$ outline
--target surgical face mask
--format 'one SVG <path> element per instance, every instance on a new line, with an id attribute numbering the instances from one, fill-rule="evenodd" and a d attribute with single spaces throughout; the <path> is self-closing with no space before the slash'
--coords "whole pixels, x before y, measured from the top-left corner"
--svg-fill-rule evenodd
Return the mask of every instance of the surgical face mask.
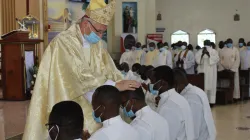
<path id="1" fill-rule="evenodd" d="M 227 47 L 230 48 L 234 47 L 233 46 L 233 44 L 231 43 L 227 43 Z"/>
<path id="2" fill-rule="evenodd" d="M 154 84 L 149 84 L 149 89 L 150 93 L 154 95 L 158 95 L 159 93 L 160 88 L 161 90 L 161 87 L 157 90 L 152 89 L 155 87 L 153 86 L 160 82 L 160 80 Z"/>
<path id="3" fill-rule="evenodd" d="M 127 52 L 131 51 L 129 49 L 125 49 L 126 53 Z"/>
<path id="4" fill-rule="evenodd" d="M 60 132 L 59 129 L 58 125 L 53 126 L 49 131 L 49 135 L 48 140 L 52 140 L 52 138 L 50 136 L 50 131 L 56 126 L 56 127 L 58 131 L 57 135 L 56 136 L 55 140 L 57 140 L 59 133 Z"/>
<path id="5" fill-rule="evenodd" d="M 249 50 L 250 52 L 250 46 L 247 46 L 247 50 Z"/>
<path id="6" fill-rule="evenodd" d="M 184 46 L 183 44 L 181 47 L 182 50 L 185 50 L 186 48 L 185 44 Z"/>
<path id="7" fill-rule="evenodd" d="M 243 47 L 244 44 L 243 43 L 239 43 L 239 47 Z"/>
<path id="8" fill-rule="evenodd" d="M 91 31 L 92 32 L 88 35 L 84 34 L 84 37 L 89 43 L 94 44 L 98 43 L 101 39 L 95 32 Z M 90 28 L 89 25 L 88 27 Z M 84 32 L 85 32 L 85 31 L 84 30 Z"/>
<path id="9" fill-rule="evenodd" d="M 124 78 L 127 74 L 124 70 L 120 72 L 124 75 Z"/>
<path id="10" fill-rule="evenodd" d="M 167 49 L 165 48 L 160 48 L 159 51 L 162 52 Z"/>
<path id="11" fill-rule="evenodd" d="M 136 50 L 141 50 L 141 48 L 136 48 Z"/>
<path id="12" fill-rule="evenodd" d="M 123 111 L 126 116 L 131 118 L 135 116 L 135 113 L 132 111 L 133 105 L 131 107 L 129 111 L 128 110 L 128 113 L 126 109 L 130 101 L 128 101 L 126 105 L 123 109 Z"/>
<path id="13" fill-rule="evenodd" d="M 101 105 L 95 109 L 92 113 L 92 115 L 94 119 L 97 123 L 101 123 L 102 122 L 101 117 L 103 113 L 100 113 L 102 114 L 98 117 L 96 117 L 95 112 L 96 111 L 101 107 Z"/>
<path id="14" fill-rule="evenodd" d="M 206 48 L 210 48 L 210 46 L 203 46 Z"/>
<path id="15" fill-rule="evenodd" d="M 153 47 L 149 47 L 150 51 L 154 51 L 156 49 Z"/>

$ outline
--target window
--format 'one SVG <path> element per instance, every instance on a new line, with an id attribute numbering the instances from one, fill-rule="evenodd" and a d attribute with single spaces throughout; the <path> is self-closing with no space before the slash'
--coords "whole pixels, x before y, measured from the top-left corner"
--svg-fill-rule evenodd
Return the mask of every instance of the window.
<path id="1" fill-rule="evenodd" d="M 171 43 L 174 44 L 172 43 L 177 43 L 178 41 L 187 42 L 189 45 L 189 34 L 188 33 L 181 30 L 179 30 L 175 32 L 171 35 Z"/>
<path id="2" fill-rule="evenodd" d="M 215 34 L 214 31 L 207 29 L 202 31 L 198 34 L 198 38 L 197 42 L 198 40 L 198 45 L 201 47 L 205 46 L 204 45 L 204 41 L 206 40 L 210 40 L 212 42 L 216 43 L 215 40 L 216 42 L 215 38 Z"/>

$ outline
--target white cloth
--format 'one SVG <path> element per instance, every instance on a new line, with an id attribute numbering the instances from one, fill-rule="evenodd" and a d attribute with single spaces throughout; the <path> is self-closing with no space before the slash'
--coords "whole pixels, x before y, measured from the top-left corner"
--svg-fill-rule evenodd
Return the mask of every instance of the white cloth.
<path id="1" fill-rule="evenodd" d="M 145 57 L 147 53 L 144 51 L 143 51 L 140 59 L 140 63 L 141 65 L 145 65 Z"/>
<path id="2" fill-rule="evenodd" d="M 124 79 L 127 80 L 134 80 L 140 83 L 142 83 L 143 80 L 141 79 L 140 75 L 136 74 L 134 74 L 130 69 L 129 71 L 125 77 Z"/>
<path id="3" fill-rule="evenodd" d="M 120 116 L 118 116 L 104 121 L 103 123 L 103 127 L 95 132 L 88 140 L 141 140 L 139 135 L 137 131 L 131 126 L 125 122 L 124 122 Z"/>
<path id="4" fill-rule="evenodd" d="M 136 54 L 135 59 L 136 57 L 135 63 L 139 63 L 140 65 L 141 61 L 142 55 L 144 51 L 140 49 L 141 50 L 135 50 L 135 56 Z"/>
<path id="5" fill-rule="evenodd" d="M 193 52 L 189 50 L 186 56 L 186 58 L 183 58 L 186 51 L 187 50 L 182 50 L 184 51 L 179 52 L 175 57 L 175 63 L 178 61 L 179 55 L 181 52 L 180 59 L 182 59 L 184 61 L 184 65 L 183 66 L 187 74 L 195 74 L 194 65 L 195 67 L 195 57 Z"/>
<path id="6" fill-rule="evenodd" d="M 243 50 L 240 52 L 241 62 L 241 70 L 248 70 L 250 67 L 250 50 Z"/>
<path id="7" fill-rule="evenodd" d="M 189 104 L 192 111 L 194 123 L 194 129 L 195 139 L 193 140 L 215 140 L 216 138 L 216 130 L 213 118 L 207 96 L 205 92 L 199 88 L 190 84 L 188 84 L 182 91 L 180 94 L 187 100 Z"/>
<path id="8" fill-rule="evenodd" d="M 121 57 L 120 59 L 120 63 L 121 65 L 124 61 L 125 62 L 129 65 L 129 69 L 131 69 L 133 64 L 134 64 L 135 61 L 133 56 L 133 52 L 131 51 L 127 52 L 124 52 Z"/>
<path id="9" fill-rule="evenodd" d="M 215 104 L 216 100 L 217 79 L 217 65 L 220 59 L 217 51 L 213 49 L 210 47 L 211 48 L 207 48 L 208 53 L 209 51 L 210 57 L 206 56 L 208 55 L 204 55 L 201 61 L 202 53 L 203 49 L 199 50 L 196 54 L 195 56 L 196 60 L 196 62 L 198 65 L 197 69 L 198 73 L 204 73 L 205 76 L 204 81 L 205 92 L 208 94 L 208 97 L 211 104 Z"/>
<path id="10" fill-rule="evenodd" d="M 236 47 L 230 48 L 225 47 L 219 51 L 220 62 L 218 64 L 218 71 L 229 70 L 235 72 L 234 79 L 234 93 L 233 98 L 238 99 L 240 98 L 240 93 L 239 78 L 239 74 L 238 70 L 240 65 L 240 55 L 238 49 Z M 223 81 L 222 84 L 227 83 L 227 81 Z"/>
<path id="11" fill-rule="evenodd" d="M 157 107 L 156 106 L 155 99 L 157 96 L 152 94 L 148 91 L 146 91 L 145 94 L 145 101 L 148 106 L 153 110 L 156 111 Z"/>
<path id="12" fill-rule="evenodd" d="M 194 140 L 194 133 L 193 122 L 192 113 L 189 105 L 186 99 L 178 93 L 174 89 L 170 89 L 160 95 L 161 98 L 158 105 L 157 112 L 166 119 L 169 125 L 170 139 L 171 140 Z"/>
<path id="13" fill-rule="evenodd" d="M 168 67 L 172 68 L 172 61 L 173 63 L 172 59 L 172 55 L 170 51 L 168 50 L 164 50 L 161 52 L 159 52 L 154 61 L 153 64 L 154 67 L 157 67 L 165 65 L 170 66 Z"/>
<path id="14" fill-rule="evenodd" d="M 31 81 L 33 80 L 33 76 L 31 72 L 32 69 L 33 71 L 34 61 L 34 55 L 33 51 L 25 51 L 25 60 L 26 76 L 26 84 L 28 89 L 31 88 L 32 84 L 31 86 Z"/>
<path id="15" fill-rule="evenodd" d="M 169 140 L 169 129 L 167 121 L 161 116 L 152 110 L 149 106 L 145 106 L 140 110 L 135 113 L 136 117 L 131 123 L 130 125 L 135 128 L 138 132 L 140 136 L 140 140 Z"/>

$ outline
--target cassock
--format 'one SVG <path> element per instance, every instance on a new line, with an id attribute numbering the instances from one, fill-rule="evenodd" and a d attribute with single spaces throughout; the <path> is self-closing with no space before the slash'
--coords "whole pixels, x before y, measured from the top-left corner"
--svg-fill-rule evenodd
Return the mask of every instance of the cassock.
<path id="1" fill-rule="evenodd" d="M 128 64 L 130 69 L 131 69 L 133 64 L 134 64 L 135 61 L 133 55 L 134 53 L 131 51 L 126 51 L 128 52 L 124 52 L 121 56 L 120 60 L 120 64 L 122 64 L 124 62 Z"/>
<path id="2" fill-rule="evenodd" d="M 248 70 L 250 67 L 250 50 L 246 50 L 248 49 L 244 50 L 242 50 L 240 51 L 240 55 L 241 61 L 240 59 L 241 65 L 241 70 Z"/>
<path id="3" fill-rule="evenodd" d="M 141 140 L 138 132 L 131 126 L 125 122 L 124 122 L 120 116 L 116 116 L 118 117 L 111 118 L 107 120 L 106 120 L 102 123 L 103 125 L 103 127 L 94 133 L 88 140 Z"/>
<path id="4" fill-rule="evenodd" d="M 174 89 L 170 89 L 160 95 L 161 98 L 158 105 L 157 112 L 158 113 L 166 119 L 169 125 L 170 140 L 194 140 L 194 131 L 192 113 L 189 105 L 186 99 L 178 93 Z"/>
<path id="5" fill-rule="evenodd" d="M 176 63 L 179 59 L 184 61 L 183 67 L 185 70 L 187 74 L 195 74 L 194 68 L 195 64 L 195 57 L 193 52 L 187 49 L 186 50 L 180 51 L 175 57 L 175 65 Z"/>
<path id="6" fill-rule="evenodd" d="M 204 73 L 205 78 L 204 79 L 204 83 L 205 91 L 208 95 L 209 102 L 212 104 L 215 104 L 216 100 L 217 79 L 217 65 L 220 59 L 217 51 L 211 47 L 207 47 L 207 51 L 209 52 L 210 56 L 209 58 L 206 54 L 202 56 L 204 57 L 202 59 L 201 61 L 202 53 L 203 49 L 199 50 L 196 54 L 195 59 L 196 57 L 196 62 L 198 65 L 197 69 L 198 73 Z"/>
<path id="7" fill-rule="evenodd" d="M 48 135 L 47 128 L 43 125 L 48 122 L 48 117 L 52 108 L 56 103 L 67 100 L 72 100 L 81 105 L 84 113 L 84 125 L 91 133 L 100 127 L 98 126 L 93 119 L 91 105 L 83 95 L 88 92 L 102 85 L 108 80 L 115 81 L 122 80 L 123 77 L 120 71 L 118 71 L 112 59 L 106 50 L 102 47 L 101 40 L 96 44 L 90 44 L 89 49 L 83 49 L 86 43 L 83 39 L 80 28 L 78 23 L 73 25 L 67 30 L 62 32 L 51 41 L 44 54 L 39 69 L 30 106 L 23 138 L 25 140 L 45 139 Z M 85 55 L 87 50 L 89 50 L 89 55 Z"/>
<path id="8" fill-rule="evenodd" d="M 171 52 L 164 48 L 162 48 L 161 51 L 160 50 L 154 61 L 153 66 L 156 67 L 162 66 L 165 65 L 170 66 L 168 67 L 172 68 L 172 56 Z"/>
<path id="9" fill-rule="evenodd" d="M 144 61 L 145 59 L 144 65 L 149 66 L 149 65 L 153 65 L 153 63 L 155 59 L 157 54 L 158 54 L 158 50 L 155 49 L 154 51 L 150 51 L 147 53 L 146 53 L 145 57 Z"/>
<path id="10" fill-rule="evenodd" d="M 193 84 L 188 84 L 182 91 L 180 94 L 187 100 L 189 104 L 193 115 L 194 125 L 194 140 L 216 140 L 216 130 L 212 114 L 211 110 L 206 93 L 204 91 L 197 87 L 192 85 Z"/>
<path id="11" fill-rule="evenodd" d="M 239 74 L 238 70 L 240 65 L 240 55 L 238 49 L 234 47 L 232 48 L 225 47 L 219 51 L 220 62 L 218 64 L 218 71 L 222 71 L 226 69 L 226 70 L 230 70 L 234 72 L 235 72 L 234 81 L 234 94 L 233 98 L 238 99 L 240 98 L 240 94 L 239 79 Z M 224 82 L 226 82 L 225 80 Z"/>
<path id="12" fill-rule="evenodd" d="M 130 125 L 137 130 L 140 136 L 140 140 L 169 140 L 169 129 L 167 121 L 161 116 L 150 108 L 149 106 L 146 106 L 139 110 L 135 113 L 136 117 L 131 123 Z"/>

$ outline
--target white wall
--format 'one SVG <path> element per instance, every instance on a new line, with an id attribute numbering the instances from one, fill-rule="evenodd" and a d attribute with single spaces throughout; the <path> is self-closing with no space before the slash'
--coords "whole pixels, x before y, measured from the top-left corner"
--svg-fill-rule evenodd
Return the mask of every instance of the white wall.
<path id="1" fill-rule="evenodd" d="M 137 2 L 138 10 L 138 41 L 139 41 L 143 44 L 144 44 L 146 39 L 146 35 L 149 33 L 155 33 L 156 23 L 155 4 L 157 0 L 117 0 L 116 6 L 116 10 L 114 18 L 114 29 L 113 34 L 114 32 L 112 47 L 112 56 L 117 59 L 120 55 L 120 37 L 123 32 L 122 21 L 122 10 L 123 12 L 122 6 L 122 2 Z"/>
<path id="2" fill-rule="evenodd" d="M 170 42 L 170 37 L 173 32 L 181 29 L 190 33 L 190 43 L 196 46 L 197 42 L 197 34 L 201 31 L 207 28 L 215 31 L 216 35 L 216 43 L 227 38 L 231 38 L 234 40 L 234 44 L 237 44 L 239 38 L 241 37 L 245 38 L 246 41 L 250 41 L 250 0 L 156 0 L 156 12 L 160 11 L 162 15 L 162 21 L 156 21 L 156 27 L 165 27 L 166 29 L 164 35 L 164 40 Z M 233 21 L 233 17 L 236 13 L 236 8 L 241 19 L 237 22 Z"/>

